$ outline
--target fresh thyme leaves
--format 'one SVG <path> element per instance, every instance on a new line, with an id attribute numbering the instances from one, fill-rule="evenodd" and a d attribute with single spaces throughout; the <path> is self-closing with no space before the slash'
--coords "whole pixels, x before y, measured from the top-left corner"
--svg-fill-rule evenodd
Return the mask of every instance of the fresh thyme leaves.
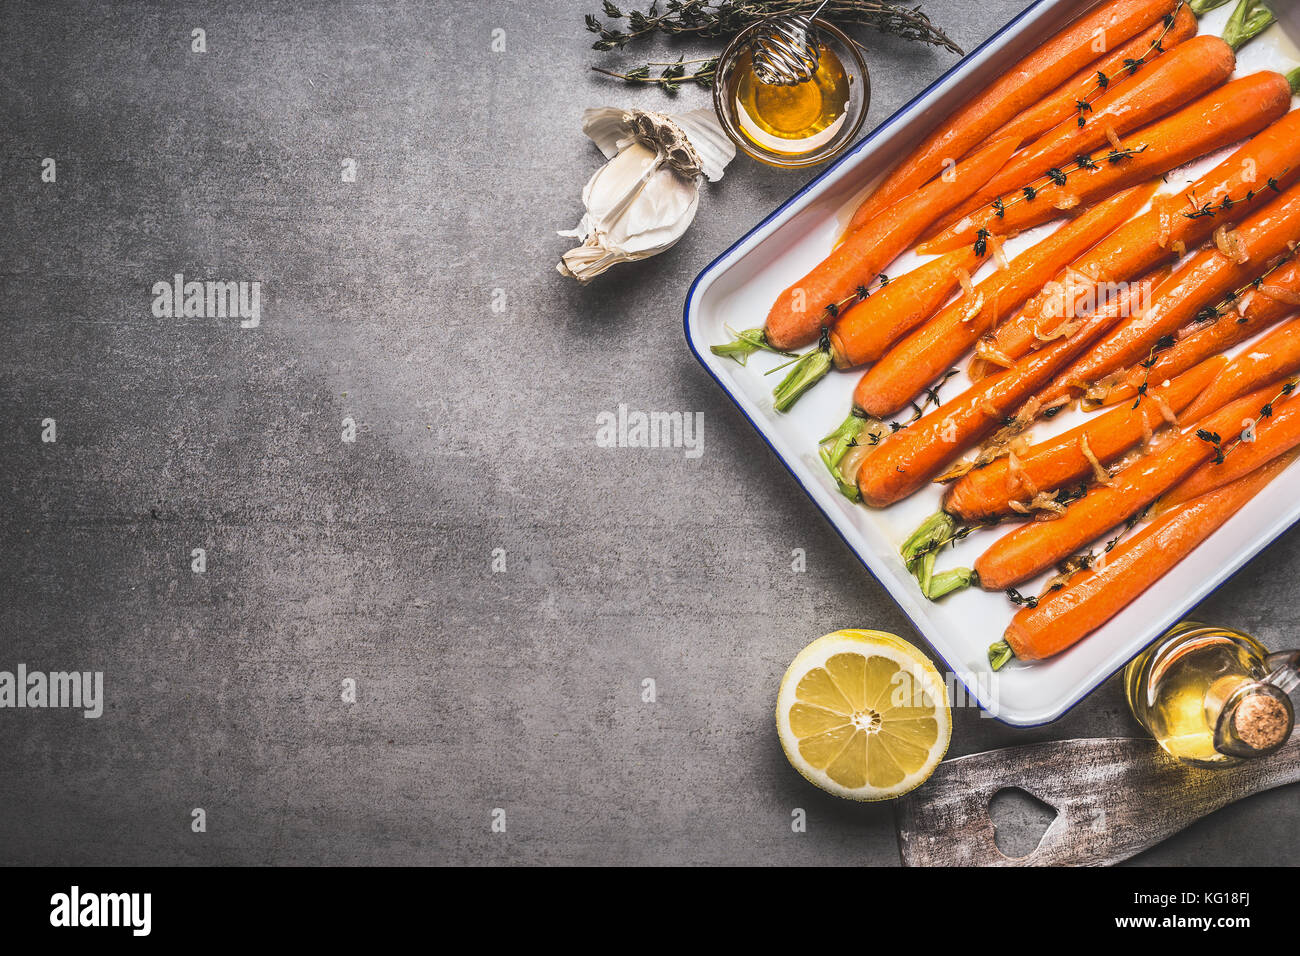
<path id="1" fill-rule="evenodd" d="M 852 305 L 865 300 L 874 292 L 889 284 L 891 278 L 886 274 L 881 272 L 870 286 L 859 285 L 852 294 L 836 302 L 827 304 L 823 309 L 823 317 L 827 319 L 836 319 L 843 310 Z"/>
<path id="2" fill-rule="evenodd" d="M 1214 456 L 1212 460 L 1214 464 L 1221 464 L 1225 460 L 1226 454 L 1222 442 L 1221 436 L 1216 432 L 1210 431 L 1206 429 L 1198 429 L 1196 434 L 1199 439 L 1212 445 L 1215 451 Z"/>
<path id="3" fill-rule="evenodd" d="M 1229 292 L 1215 305 L 1202 308 L 1195 315 L 1193 321 L 1198 324 L 1214 322 L 1223 317 L 1232 306 L 1241 300 L 1244 295 L 1253 289 L 1259 289 L 1271 275 L 1295 258 L 1296 252 L 1290 252 L 1282 256 L 1263 273 L 1244 285 Z M 1245 324 L 1248 320 L 1244 314 L 1236 320 L 1238 324 Z"/>
<path id="4" fill-rule="evenodd" d="M 955 591 L 974 585 L 978 579 L 975 572 L 968 568 L 955 569 L 936 574 L 934 568 L 937 555 L 941 549 L 964 538 L 977 529 L 979 525 L 959 526 L 947 512 L 939 511 L 925 520 L 899 549 L 908 570 L 917 580 L 923 595 L 932 601 Z"/>
<path id="5" fill-rule="evenodd" d="M 597 36 L 591 47 L 599 51 L 623 50 L 630 45 L 657 36 L 693 39 L 729 39 L 754 23 L 774 14 L 813 13 L 819 0 L 668 0 L 663 4 L 655 0 L 645 9 L 622 10 L 610 0 L 603 0 L 602 19 L 592 14 L 585 15 L 585 29 Z M 871 26 L 883 33 L 942 47 L 963 56 L 965 52 L 940 28 L 932 23 L 920 7 L 909 8 L 886 0 L 828 0 L 820 15 L 841 25 Z M 714 78 L 712 69 L 701 68 L 689 74 L 673 72 L 654 77 L 640 69 L 621 73 L 599 70 L 631 82 L 654 83 L 673 93 L 684 81 L 710 86 Z"/>
<path id="6" fill-rule="evenodd" d="M 1176 342 L 1174 334 L 1166 334 L 1158 339 L 1151 348 L 1147 359 L 1139 364 L 1144 370 L 1143 380 L 1138 386 L 1136 392 L 1136 399 L 1132 406 L 1132 410 L 1136 410 L 1140 405 L 1142 400 L 1148 392 L 1151 368 L 1157 363 L 1156 353 L 1173 347 Z"/>
<path id="7" fill-rule="evenodd" d="M 652 62 L 626 72 L 621 72 L 596 66 L 590 67 L 594 71 L 604 75 L 622 79 L 627 83 L 659 85 L 665 93 L 672 95 L 677 93 L 683 83 L 693 83 L 703 88 L 712 88 L 716 75 L 717 57 L 687 61 L 680 59 L 670 62 Z M 654 67 L 663 67 L 656 76 L 651 74 Z M 685 67 L 689 65 L 695 67 L 689 73 Z"/>
<path id="8" fill-rule="evenodd" d="M 1037 199 L 1040 189 L 1049 185 L 1066 186 L 1070 175 L 1081 170 L 1095 170 L 1100 167 L 1092 155 L 1080 154 L 1073 163 L 1063 167 L 1049 169 L 1041 179 L 1022 188 L 1017 195 L 997 198 L 987 205 L 998 219 L 1004 218 L 1008 209 L 1020 203 Z M 1145 152 L 1148 148 L 1147 143 L 1140 146 L 1122 149 L 1112 149 L 1105 154 L 1105 160 L 1113 165 L 1126 158 Z M 981 228 L 976 232 L 975 253 L 980 256 L 985 255 L 990 234 L 986 228 Z"/>
<path id="9" fill-rule="evenodd" d="M 965 525 L 957 528 L 949 534 L 918 549 L 914 553 L 917 558 L 932 552 L 937 552 L 950 545 L 954 545 L 979 529 L 980 525 Z"/>
<path id="10" fill-rule="evenodd" d="M 923 407 L 927 408 L 931 405 L 938 408 L 941 404 L 939 396 L 939 391 L 946 382 L 952 377 L 958 373 L 958 369 L 952 368 L 947 371 L 934 385 L 924 389 L 925 401 Z"/>
<path id="11" fill-rule="evenodd" d="M 1075 554 L 1056 565 L 1057 574 L 1046 582 L 1044 593 L 1054 592 L 1065 587 L 1073 577 L 1083 571 L 1093 569 L 1099 559 L 1113 550 L 1127 534 L 1131 532 L 1148 514 L 1151 506 L 1149 505 L 1127 519 L 1119 532 L 1105 544 L 1100 553 L 1089 551 Z M 1086 486 L 1080 486 L 1076 497 L 1082 497 L 1086 492 Z"/>
<path id="12" fill-rule="evenodd" d="M 1215 447 L 1215 455 L 1212 460 L 1214 464 L 1222 464 L 1228 454 L 1243 443 L 1255 439 L 1245 437 L 1254 428 L 1253 424 L 1248 424 L 1225 450 L 1218 435 L 1204 430 L 1199 430 L 1196 435 L 1204 441 L 1211 442 Z M 1291 396 L 1300 383 L 1300 379 L 1292 379 L 1282 386 L 1279 393 L 1262 406 L 1260 410 L 1260 419 L 1267 419 L 1273 416 L 1275 404 L 1285 398 Z"/>
<path id="13" fill-rule="evenodd" d="M 1150 509 L 1149 505 L 1125 520 L 1123 529 L 1113 538 L 1108 541 L 1103 550 L 1103 554 L 1110 553 L 1126 535 L 1134 529 L 1146 516 Z M 1094 555 L 1091 562 L 1090 560 L 1089 567 L 1096 560 Z"/>
<path id="14" fill-rule="evenodd" d="M 923 390 L 923 401 L 911 403 L 912 415 L 905 423 L 891 422 L 890 425 L 893 431 L 898 431 L 908 427 L 921 419 L 931 407 L 936 408 L 940 407 L 941 403 L 939 392 L 945 383 L 959 372 L 957 368 L 951 368 L 941 376 L 935 384 Z"/>
<path id="15" fill-rule="evenodd" d="M 1125 58 L 1122 69 L 1131 77 L 1146 64 L 1152 55 L 1164 52 L 1164 43 L 1176 21 L 1177 16 L 1187 0 L 1180 0 L 1173 11 L 1163 18 L 1163 29 L 1141 58 Z M 1077 101 L 1076 108 L 1078 112 L 1077 123 L 1079 127 L 1084 127 L 1086 123 L 1085 113 L 1093 113 L 1092 100 L 1109 87 L 1111 80 L 1103 71 L 1097 71 L 1095 86 L 1082 98 Z"/>
<path id="16" fill-rule="evenodd" d="M 1230 210 L 1240 203 L 1250 203 L 1260 192 L 1251 188 L 1242 198 L 1236 199 L 1229 195 L 1218 203 L 1208 202 L 1202 205 L 1197 201 L 1194 191 L 1190 193 L 1189 198 L 1193 211 L 1181 213 L 1186 219 L 1195 219 L 1207 217 L 1213 218 L 1217 213 Z M 1271 176 L 1265 185 L 1275 191 L 1281 190 L 1276 179 Z"/>

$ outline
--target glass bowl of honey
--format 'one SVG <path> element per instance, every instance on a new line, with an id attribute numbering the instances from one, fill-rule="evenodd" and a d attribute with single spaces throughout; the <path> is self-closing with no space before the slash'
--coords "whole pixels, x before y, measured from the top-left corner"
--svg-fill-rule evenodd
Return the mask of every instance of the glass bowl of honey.
<path id="1" fill-rule="evenodd" d="M 714 83 L 714 106 L 724 129 L 741 151 L 762 162 L 782 168 L 801 168 L 825 162 L 840 154 L 852 143 L 866 118 L 870 97 L 869 73 L 856 44 L 832 23 L 819 19 L 813 21 L 818 67 L 809 80 L 789 87 L 761 82 L 753 70 L 752 45 L 757 33 L 766 26 L 763 20 L 738 33 L 719 58 Z"/>

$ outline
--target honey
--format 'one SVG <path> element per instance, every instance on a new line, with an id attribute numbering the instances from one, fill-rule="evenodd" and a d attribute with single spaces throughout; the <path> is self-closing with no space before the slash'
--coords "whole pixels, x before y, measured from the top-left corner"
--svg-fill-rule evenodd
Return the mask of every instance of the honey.
<path id="1" fill-rule="evenodd" d="M 726 95 L 734 107 L 737 124 L 744 136 L 761 148 L 780 154 L 797 155 L 815 150 L 834 138 L 847 120 L 851 89 L 851 79 L 833 50 L 820 43 L 818 69 L 809 81 L 791 86 L 765 84 L 753 73 L 751 54 L 747 49 L 739 53 L 734 68 L 728 73 Z"/>

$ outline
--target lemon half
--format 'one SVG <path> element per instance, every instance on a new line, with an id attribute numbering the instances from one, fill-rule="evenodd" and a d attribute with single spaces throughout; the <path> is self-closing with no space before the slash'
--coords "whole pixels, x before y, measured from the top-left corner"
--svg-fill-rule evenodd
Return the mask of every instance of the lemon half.
<path id="1" fill-rule="evenodd" d="M 779 737 L 788 760 L 808 781 L 835 795 L 856 800 L 881 800 L 903 795 L 926 781 L 945 754 L 951 737 L 951 717 L 944 681 L 936 668 L 917 648 L 891 633 L 863 630 L 840 630 L 817 639 L 798 654 L 782 679 L 777 699 L 776 720 Z"/>

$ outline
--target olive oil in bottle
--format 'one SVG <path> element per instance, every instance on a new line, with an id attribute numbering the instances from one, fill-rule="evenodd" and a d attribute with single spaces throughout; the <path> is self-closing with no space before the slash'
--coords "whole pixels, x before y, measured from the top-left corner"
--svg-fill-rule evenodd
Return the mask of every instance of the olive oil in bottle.
<path id="1" fill-rule="evenodd" d="M 1298 652 L 1271 654 L 1251 636 L 1234 630 L 1184 622 L 1173 629 L 1131 662 L 1124 673 L 1128 702 L 1136 719 L 1172 757 L 1203 766 L 1225 765 L 1274 751 L 1286 741 L 1295 720 L 1287 694 L 1297 683 Z"/>

